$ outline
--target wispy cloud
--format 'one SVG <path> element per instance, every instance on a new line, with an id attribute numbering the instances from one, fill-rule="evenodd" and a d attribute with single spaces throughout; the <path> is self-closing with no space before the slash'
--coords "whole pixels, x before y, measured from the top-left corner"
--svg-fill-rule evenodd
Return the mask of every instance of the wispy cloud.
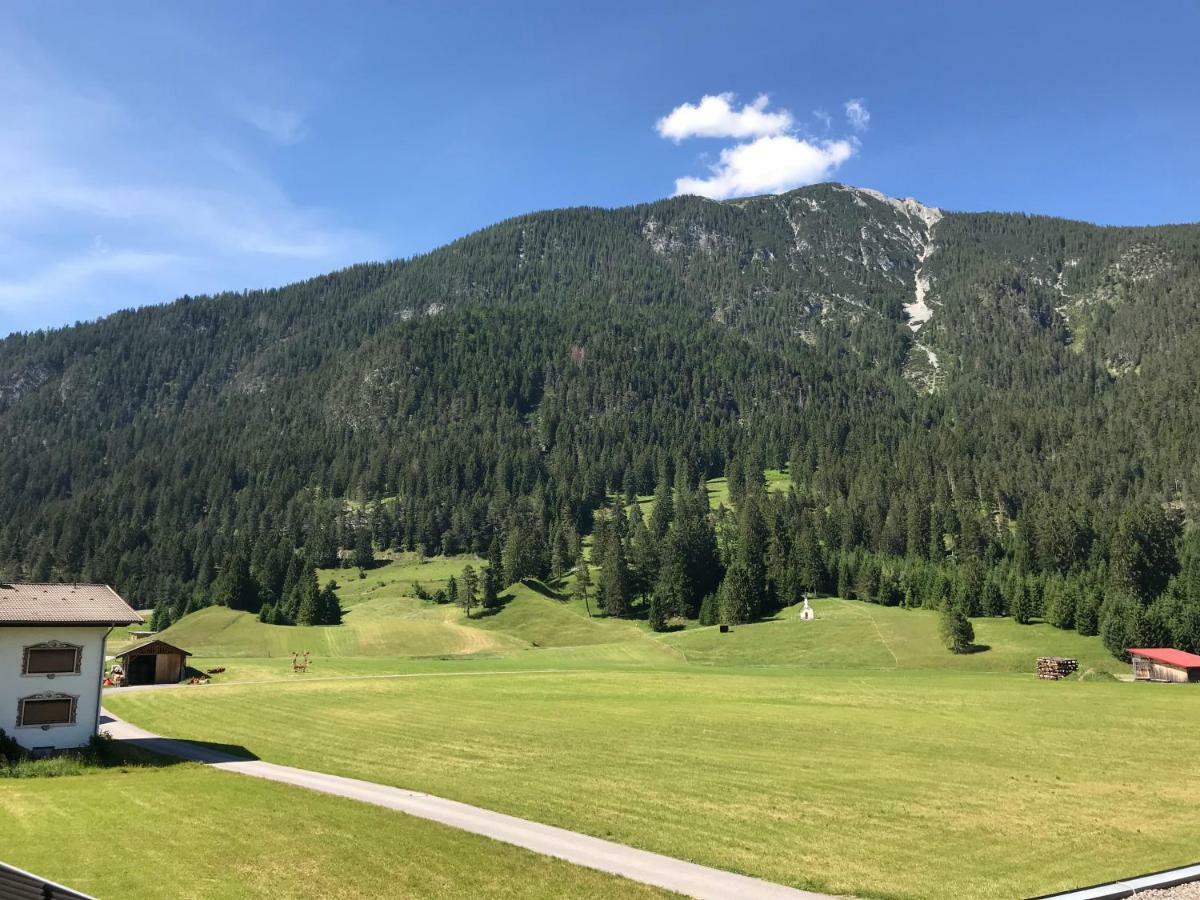
<path id="1" fill-rule="evenodd" d="M 847 101 L 844 105 L 845 112 L 848 124 L 857 131 L 862 132 L 868 129 L 871 116 L 862 98 L 856 98 Z"/>
<path id="2" fill-rule="evenodd" d="M 734 94 L 705 95 L 697 104 L 682 103 L 655 124 L 659 135 L 677 143 L 688 138 L 733 138 L 741 141 L 721 150 L 716 162 L 708 166 L 709 172 L 705 177 L 685 176 L 676 179 L 675 195 L 691 194 L 718 199 L 768 193 L 779 193 L 826 179 L 857 152 L 859 144 L 857 138 L 819 139 L 800 133 L 792 113 L 785 109 L 770 110 L 767 94 L 759 95 L 752 103 L 736 108 Z M 858 100 L 847 103 L 847 116 L 853 103 L 864 117 L 862 129 L 870 116 Z M 827 113 L 817 111 L 813 115 L 829 129 L 832 120 Z"/>
<path id="3" fill-rule="evenodd" d="M 231 99 L 231 105 L 235 115 L 277 143 L 284 145 L 295 144 L 308 135 L 307 123 L 304 116 L 295 110 L 283 107 L 278 107 L 252 101 L 240 95 L 234 95 Z"/>
<path id="4" fill-rule="evenodd" d="M 192 117 L 163 128 L 162 110 L 147 111 L 70 74 L 36 46 L 7 37 L 0 40 L 0 107 L 6 122 L 0 133 L 0 335 L 14 329 L 59 324 L 129 306 L 168 300 L 183 294 L 274 285 L 380 254 L 371 236 L 337 223 L 328 212 L 295 201 L 251 154 L 239 147 L 235 120 L 247 122 L 278 144 L 292 144 L 304 137 L 307 125 L 300 114 L 243 101 L 230 105 L 227 93 L 215 96 L 217 113 L 204 120 Z"/>

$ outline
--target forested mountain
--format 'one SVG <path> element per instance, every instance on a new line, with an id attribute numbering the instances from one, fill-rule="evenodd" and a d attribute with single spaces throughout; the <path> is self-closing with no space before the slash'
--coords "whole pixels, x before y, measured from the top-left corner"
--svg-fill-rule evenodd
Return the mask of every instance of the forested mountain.
<path id="1" fill-rule="evenodd" d="M 1190 527 L 1200 487 L 1200 226 L 1113 229 L 1030 215 L 952 213 L 828 183 L 777 196 L 719 203 L 687 196 L 618 210 L 568 209 L 514 218 L 411 261 L 363 265 L 277 290 L 183 299 L 60 330 L 10 336 L 0 346 L 0 575 L 110 581 L 139 605 L 164 605 L 177 614 L 223 595 L 218 572 L 249 568 L 266 598 L 278 599 L 295 558 L 327 563 L 369 528 L 377 545 L 447 553 L 531 541 L 520 575 L 570 564 L 575 542 L 610 496 L 675 492 L 682 510 L 697 480 L 732 471 L 743 500 L 710 572 L 689 590 L 655 589 L 674 526 L 664 513 L 640 551 L 622 517 L 613 540 L 646 595 L 677 596 L 665 614 L 697 615 L 701 590 L 742 575 L 737 547 L 761 539 L 764 575 L 752 577 L 750 615 L 806 587 L 841 589 L 878 602 L 962 603 L 972 612 L 1037 615 L 1094 632 L 1108 616 L 1113 647 L 1136 636 L 1200 645 L 1200 555 Z M 795 491 L 784 500 L 753 499 L 761 468 L 788 466 Z"/>

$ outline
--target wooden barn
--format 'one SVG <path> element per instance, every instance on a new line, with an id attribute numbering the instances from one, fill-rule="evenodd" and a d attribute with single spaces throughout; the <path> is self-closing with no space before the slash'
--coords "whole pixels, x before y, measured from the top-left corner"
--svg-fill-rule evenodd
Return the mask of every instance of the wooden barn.
<path id="1" fill-rule="evenodd" d="M 138 685 L 175 683 L 181 681 L 185 674 L 190 653 L 160 640 L 155 639 L 134 645 L 117 655 L 124 675 L 124 684 L 129 686 Z"/>
<path id="2" fill-rule="evenodd" d="M 1132 659 L 1134 679 L 1141 681 L 1170 682 L 1180 683 L 1200 682 L 1200 655 L 1169 648 L 1130 648 L 1128 651 Z"/>

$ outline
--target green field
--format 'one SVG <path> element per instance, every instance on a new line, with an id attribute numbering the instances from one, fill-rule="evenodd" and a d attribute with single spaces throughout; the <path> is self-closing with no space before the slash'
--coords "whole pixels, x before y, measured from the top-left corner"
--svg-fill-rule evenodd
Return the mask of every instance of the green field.
<path id="1" fill-rule="evenodd" d="M 693 669 L 689 671 L 528 673 L 486 678 L 438 678 L 301 683 L 128 694 L 112 698 L 110 708 L 146 727 L 169 735 L 241 744 L 264 759 L 418 789 L 681 857 L 807 888 L 872 897 L 1007 897 L 1031 894 L 1190 861 L 1200 833 L 1193 800 L 1200 789 L 1193 731 L 1174 726 L 1200 717 L 1200 691 L 1118 683 L 1042 683 L 1028 677 L 934 671 Z M 1154 734 L 1153 753 L 1130 753 L 1132 737 Z"/>
<path id="2" fill-rule="evenodd" d="M 978 652 L 962 655 L 948 654 L 937 636 L 937 614 L 924 610 L 911 610 L 836 599 L 819 599 L 812 602 L 819 618 L 811 622 L 799 622 L 797 608 L 784 610 L 772 621 L 737 627 L 722 635 L 716 627 L 691 629 L 666 636 L 665 643 L 681 652 L 689 663 L 723 666 L 795 666 L 821 669 L 832 668 L 927 669 L 986 672 L 1031 672 L 1037 655 L 1058 655 L 1078 658 L 1081 669 L 1123 673 L 1125 666 L 1111 656 L 1098 640 L 1043 624 L 1019 625 L 1009 618 L 980 618 L 973 621 Z"/>
<path id="3" fill-rule="evenodd" d="M 341 628 L 279 628 L 227 610 L 203 610 L 172 627 L 167 638 L 199 653 L 197 666 L 224 665 L 228 671 L 209 687 L 108 694 L 105 704 L 118 715 L 166 735 L 244 746 L 263 759 L 416 789 L 798 887 L 864 897 L 1006 897 L 1035 894 L 1191 861 L 1200 832 L 1193 799 L 1200 787 L 1194 734 L 1177 726 L 1200 716 L 1200 690 L 1096 680 L 1039 681 L 1031 675 L 1037 655 L 1075 656 L 1084 671 L 1125 674 L 1096 637 L 1003 619 L 975 619 L 977 652 L 955 657 L 937 641 L 937 614 L 833 599 L 815 600 L 816 621 L 800 622 L 794 608 L 755 625 L 653 634 L 641 622 L 593 618 L 556 588 L 534 582 L 510 587 L 503 607 L 467 621 L 462 611 L 408 597 L 417 563 L 403 559 L 346 582 L 355 593 Z M 292 674 L 289 650 L 301 637 L 317 655 L 309 674 Z M 456 565 L 436 561 L 425 571 L 446 573 Z M 1153 735 L 1153 752 L 1130 752 Z"/>
<path id="4" fill-rule="evenodd" d="M 152 768 L 113 769 L 78 776 L 0 781 L 0 848 L 4 861 L 101 898 L 226 898 L 491 897 L 666 897 L 666 893 L 386 809 L 188 764 Z"/>
<path id="5" fill-rule="evenodd" d="M 727 478 L 721 477 L 706 480 L 706 491 L 710 508 L 715 509 L 721 506 L 731 507 Z M 768 493 L 786 493 L 791 487 L 791 477 L 784 469 L 765 469 L 764 476 Z M 644 516 L 648 518 L 654 509 L 654 494 L 646 494 L 637 496 L 636 502 Z"/>
<path id="6" fill-rule="evenodd" d="M 332 579 L 339 583 L 338 595 L 344 609 L 349 609 L 367 600 L 402 597 L 416 598 L 415 585 L 419 583 L 431 593 L 446 586 L 450 576 L 461 580 L 462 570 L 469 564 L 477 570 L 486 565 L 486 561 L 473 555 L 419 559 L 414 553 L 404 553 L 382 560 L 377 566 L 364 572 L 364 577 L 359 577 L 359 570 L 354 568 L 317 570 L 318 581 L 322 586 Z"/>

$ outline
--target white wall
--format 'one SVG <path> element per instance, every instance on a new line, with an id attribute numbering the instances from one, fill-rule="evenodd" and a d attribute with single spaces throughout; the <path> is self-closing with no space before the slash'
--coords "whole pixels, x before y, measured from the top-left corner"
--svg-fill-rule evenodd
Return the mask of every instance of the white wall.
<path id="1" fill-rule="evenodd" d="M 82 746 L 95 734 L 104 662 L 104 640 L 109 627 L 18 627 L 0 626 L 0 727 L 24 747 L 64 749 Z M 75 725 L 50 726 L 44 730 L 41 726 L 17 727 L 19 699 L 48 690 L 78 696 Z M 24 647 L 54 640 L 82 646 L 80 675 L 37 675 L 25 676 L 21 675 Z"/>

